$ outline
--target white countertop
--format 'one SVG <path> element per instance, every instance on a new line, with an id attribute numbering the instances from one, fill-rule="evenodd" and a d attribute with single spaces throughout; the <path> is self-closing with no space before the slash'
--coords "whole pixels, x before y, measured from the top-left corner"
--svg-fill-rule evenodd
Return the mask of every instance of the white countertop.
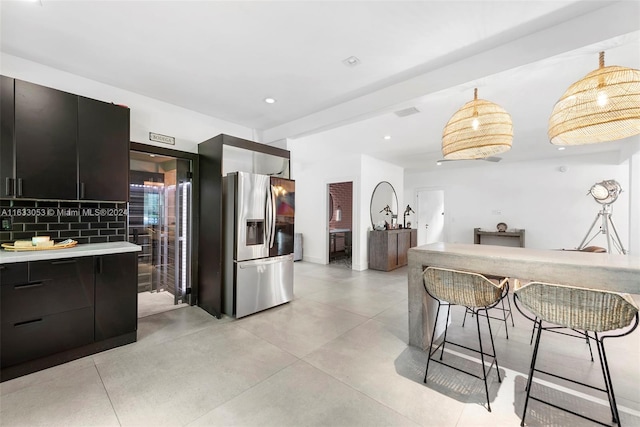
<path id="1" fill-rule="evenodd" d="M 3 250 L 0 251 L 0 264 L 33 261 L 57 259 L 110 254 L 141 251 L 142 247 L 128 242 L 112 242 L 110 243 L 79 244 L 71 248 L 36 251 L 25 251 L 19 252 Z"/>

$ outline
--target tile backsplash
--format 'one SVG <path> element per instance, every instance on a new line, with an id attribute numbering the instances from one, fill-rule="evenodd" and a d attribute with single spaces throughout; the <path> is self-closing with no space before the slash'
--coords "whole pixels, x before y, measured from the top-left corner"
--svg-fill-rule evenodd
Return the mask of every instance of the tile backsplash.
<path id="1" fill-rule="evenodd" d="M 36 236 L 49 236 L 56 241 L 70 238 L 82 243 L 96 243 L 122 241 L 127 241 L 127 203 L 108 202 L 23 200 L 19 199 L 8 200 L 2 199 L 0 203 L 0 216 L 2 220 L 2 226 L 0 230 L 0 243 L 6 243 L 30 238 Z"/>

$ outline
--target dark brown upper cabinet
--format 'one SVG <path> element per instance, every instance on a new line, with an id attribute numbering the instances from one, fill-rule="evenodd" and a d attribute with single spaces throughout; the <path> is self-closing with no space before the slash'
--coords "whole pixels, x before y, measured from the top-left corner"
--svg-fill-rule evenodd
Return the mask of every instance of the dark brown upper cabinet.
<path id="1" fill-rule="evenodd" d="M 14 148 L 14 79 L 4 76 L 0 76 L 0 181 L 0 195 L 3 197 L 9 197 L 13 196 L 14 186 L 14 167 L 13 163 L 15 146 Z"/>
<path id="2" fill-rule="evenodd" d="M 19 80 L 15 80 L 15 168 L 14 197 L 42 199 L 77 199 L 77 159 L 78 97 L 72 94 Z"/>
<path id="3" fill-rule="evenodd" d="M 129 148 L 129 124 L 130 112 L 128 108 L 83 97 L 1 75 L 0 87 L 1 91 L 0 113 L 1 127 L 0 154 L 0 197 L 63 200 L 128 201 Z"/>
<path id="4" fill-rule="evenodd" d="M 130 112 L 128 108 L 83 97 L 78 97 L 78 154 L 79 176 L 79 199 L 91 200 L 128 201 L 129 148 L 129 118 Z"/>

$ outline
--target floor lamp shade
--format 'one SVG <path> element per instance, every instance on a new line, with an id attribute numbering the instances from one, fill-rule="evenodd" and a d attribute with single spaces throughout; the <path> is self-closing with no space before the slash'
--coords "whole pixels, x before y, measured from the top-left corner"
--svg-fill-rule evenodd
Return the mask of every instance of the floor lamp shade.
<path id="1" fill-rule="evenodd" d="M 442 152 L 445 159 L 479 159 L 484 158 L 507 151 L 511 148 L 513 136 L 513 127 L 511 117 L 502 107 L 489 101 L 477 98 L 477 89 L 474 89 L 474 100 L 467 103 L 454 114 L 444 128 L 442 142 Z"/>
<path id="2" fill-rule="evenodd" d="M 604 52 L 600 52 L 600 67 L 569 87 L 556 104 L 549 120 L 548 136 L 553 145 L 579 145 L 613 141 L 640 134 L 640 70 L 617 66 L 604 66 Z"/>

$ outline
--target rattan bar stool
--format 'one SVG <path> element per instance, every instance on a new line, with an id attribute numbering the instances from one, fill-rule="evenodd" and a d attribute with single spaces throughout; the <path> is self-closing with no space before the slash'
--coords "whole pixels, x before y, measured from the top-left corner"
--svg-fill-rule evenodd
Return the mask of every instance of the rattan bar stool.
<path id="1" fill-rule="evenodd" d="M 509 298 L 510 282 L 509 278 L 499 276 L 483 275 L 488 279 L 498 284 L 506 280 L 506 281 L 502 297 L 500 303 L 501 306 L 497 305 L 492 309 L 498 311 L 499 311 L 501 315 L 500 317 L 489 315 L 489 318 L 504 321 L 506 338 L 509 339 L 508 326 L 508 320 L 511 319 L 512 327 L 516 327 L 513 319 L 511 302 Z M 467 314 L 473 315 L 472 311 L 467 308 L 462 322 L 462 327 L 466 326 L 465 325 Z M 505 300 L 507 301 L 507 305 L 505 307 Z"/>
<path id="2" fill-rule="evenodd" d="M 427 267 L 423 273 L 423 282 L 426 293 L 437 301 L 438 307 L 432 333 L 424 379 L 426 384 L 429 365 L 431 360 L 472 376 L 484 381 L 485 390 L 487 401 L 487 409 L 491 413 L 487 381 L 487 376 L 494 364 L 496 368 L 499 383 L 501 381 L 492 332 L 487 310 L 496 306 L 501 300 L 506 284 L 506 279 L 497 285 L 480 274 L 433 267 Z M 479 350 L 446 340 L 450 313 L 450 309 L 452 305 L 464 306 L 475 315 L 479 342 Z M 458 368 L 442 361 L 444 350 L 446 344 L 454 345 L 480 354 L 482 370 L 482 376 Z M 447 305 L 447 316 L 443 340 L 434 349 L 433 345 L 440 309 L 443 305 Z M 483 316 L 487 318 L 488 327 L 491 344 L 492 354 L 484 351 L 480 329 L 479 312 L 484 311 Z M 493 359 L 487 370 L 485 365 L 485 355 Z M 433 359 L 433 355 L 440 349 L 440 360 Z"/>
<path id="3" fill-rule="evenodd" d="M 543 373 L 606 393 L 609 401 L 613 422 L 621 425 L 604 346 L 604 338 L 621 337 L 629 334 L 638 326 L 639 318 L 637 305 L 629 295 L 614 292 L 538 282 L 531 282 L 516 290 L 514 302 L 518 310 L 526 317 L 537 324 L 537 333 L 526 387 L 527 391 L 522 418 L 521 426 L 524 426 L 527 407 L 530 398 L 602 425 L 610 425 L 530 395 L 534 372 Z M 580 331 L 585 331 L 590 339 L 596 342 L 600 362 L 604 380 L 604 389 L 540 370 L 535 368 L 542 332 L 559 326 Z M 533 316 L 524 312 L 521 305 L 529 311 Z M 554 326 L 543 326 L 543 321 Z M 619 331 L 603 335 L 602 332 Z"/>

